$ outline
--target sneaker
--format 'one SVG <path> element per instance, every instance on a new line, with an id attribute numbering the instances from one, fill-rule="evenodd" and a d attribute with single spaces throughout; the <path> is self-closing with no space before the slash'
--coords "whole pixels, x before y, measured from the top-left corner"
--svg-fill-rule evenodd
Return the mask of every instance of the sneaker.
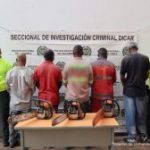
<path id="1" fill-rule="evenodd" d="M 150 139 L 148 137 L 147 142 L 148 143 L 150 143 Z"/>
<path id="2" fill-rule="evenodd" d="M 16 142 L 10 143 L 10 148 L 12 148 L 16 147 L 20 145 L 18 141 L 14 141 Z"/>
<path id="3" fill-rule="evenodd" d="M 9 145 L 9 143 L 10 142 L 7 141 L 3 142 L 3 146 L 6 147 L 10 146 Z"/>
<path id="4" fill-rule="evenodd" d="M 94 148 L 95 147 L 88 146 L 84 148 L 87 149 L 89 150 Z"/>
<path id="5" fill-rule="evenodd" d="M 136 139 L 132 138 L 127 138 L 126 141 L 127 143 L 131 143 L 132 144 L 137 143 Z"/>
<path id="6" fill-rule="evenodd" d="M 148 140 L 147 136 L 143 135 L 139 137 L 141 138 L 140 139 L 141 143 L 146 143 Z"/>
<path id="7" fill-rule="evenodd" d="M 66 147 L 66 150 L 70 150 L 74 148 L 75 147 Z"/>

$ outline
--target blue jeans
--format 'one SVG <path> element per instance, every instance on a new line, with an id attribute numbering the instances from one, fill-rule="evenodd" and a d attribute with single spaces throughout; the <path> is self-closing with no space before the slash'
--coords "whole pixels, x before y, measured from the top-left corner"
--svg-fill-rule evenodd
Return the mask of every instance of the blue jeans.
<path id="1" fill-rule="evenodd" d="M 147 101 L 146 97 L 129 97 L 125 95 L 124 96 L 125 112 L 127 128 L 128 136 L 128 138 L 136 138 L 136 135 L 139 134 L 141 136 L 147 136 L 146 125 L 146 113 L 147 109 L 146 104 L 147 106 Z"/>

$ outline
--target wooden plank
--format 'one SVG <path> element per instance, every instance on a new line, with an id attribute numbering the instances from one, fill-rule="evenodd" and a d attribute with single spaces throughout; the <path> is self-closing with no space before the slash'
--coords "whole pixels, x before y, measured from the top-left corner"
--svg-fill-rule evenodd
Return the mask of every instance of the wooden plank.
<path id="1" fill-rule="evenodd" d="M 58 128 L 71 127 L 90 127 L 94 126 L 92 124 L 93 117 L 95 116 L 95 113 L 87 113 L 86 117 L 82 120 L 69 120 L 67 119 L 61 123 L 53 127 L 52 126 L 52 119 L 46 120 L 44 120 L 33 118 L 29 120 L 23 121 L 17 124 L 15 128 L 17 129 L 28 128 L 55 128 L 60 127 Z M 96 127 L 100 127 L 99 126 L 103 127 L 103 126 L 105 127 L 109 126 L 107 127 L 111 127 L 118 126 L 119 125 L 115 119 L 113 118 L 105 118 L 101 119 L 97 124 Z M 60 115 L 61 114 L 57 114 L 53 117 Z"/>

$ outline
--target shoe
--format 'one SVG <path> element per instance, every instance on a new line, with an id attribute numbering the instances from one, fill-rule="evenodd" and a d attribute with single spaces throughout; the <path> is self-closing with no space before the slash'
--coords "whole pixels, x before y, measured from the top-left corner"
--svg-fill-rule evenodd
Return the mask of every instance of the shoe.
<path id="1" fill-rule="evenodd" d="M 10 143 L 10 148 L 15 148 L 13 147 L 19 146 L 19 142 L 17 141 L 13 143 Z"/>
<path id="2" fill-rule="evenodd" d="M 86 146 L 88 147 L 86 147 L 84 148 L 89 150 L 94 148 L 90 146 Z"/>
<path id="3" fill-rule="evenodd" d="M 148 140 L 147 136 L 143 135 L 139 137 L 141 138 L 140 139 L 141 143 L 145 143 L 149 141 Z"/>
<path id="4" fill-rule="evenodd" d="M 126 141 L 128 143 L 134 144 L 137 143 L 136 139 L 132 138 L 127 138 Z"/>
<path id="5" fill-rule="evenodd" d="M 66 150 L 70 150 L 74 148 L 75 147 L 66 147 Z"/>
<path id="6" fill-rule="evenodd" d="M 15 144 L 10 144 L 10 148 L 14 148 L 18 145 Z"/>
<path id="7" fill-rule="evenodd" d="M 148 137 L 147 142 L 148 143 L 150 143 L 150 139 Z"/>
<path id="8" fill-rule="evenodd" d="M 7 141 L 6 140 L 3 144 L 4 147 L 8 147 L 9 146 L 9 142 Z"/>

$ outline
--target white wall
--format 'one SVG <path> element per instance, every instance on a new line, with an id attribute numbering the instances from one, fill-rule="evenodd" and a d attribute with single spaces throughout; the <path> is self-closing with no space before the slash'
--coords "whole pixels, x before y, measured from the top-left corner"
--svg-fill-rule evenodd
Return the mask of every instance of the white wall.
<path id="1" fill-rule="evenodd" d="M 0 0 L 0 25 L 8 29 L 13 30 L 67 30 L 76 31 L 74 30 L 83 31 L 93 31 L 91 30 L 98 31 L 135 31 L 146 26 L 150 25 L 150 0 Z"/>
<path id="2" fill-rule="evenodd" d="M 150 26 L 142 30 L 139 30 L 138 32 L 139 42 L 138 40 L 139 46 L 139 48 L 142 52 L 143 53 L 150 57 Z"/>

